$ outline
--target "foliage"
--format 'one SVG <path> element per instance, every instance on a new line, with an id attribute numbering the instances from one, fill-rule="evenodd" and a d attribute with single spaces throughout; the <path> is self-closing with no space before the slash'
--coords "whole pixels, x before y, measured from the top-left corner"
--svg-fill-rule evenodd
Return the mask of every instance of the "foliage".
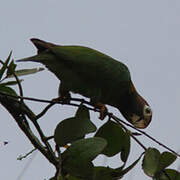
<path id="1" fill-rule="evenodd" d="M 168 169 L 169 166 L 176 160 L 177 156 L 171 152 L 164 152 L 160 153 L 157 149 L 151 147 L 147 148 L 140 143 L 132 132 L 130 131 L 123 125 L 121 120 L 117 121 L 118 118 L 112 118 L 112 114 L 108 113 L 109 120 L 103 124 L 100 128 L 97 128 L 91 119 L 89 111 L 92 110 L 87 102 L 80 100 L 80 104 L 73 104 L 66 102 L 57 102 L 61 104 L 66 103 L 70 105 L 78 106 L 76 114 L 72 117 L 60 121 L 55 128 L 53 136 L 48 138 L 45 136 L 38 123 L 37 119 L 43 116 L 51 106 L 55 104 L 55 101 L 50 101 L 50 103 L 37 117 L 23 101 L 23 99 L 28 99 L 18 96 L 18 95 L 11 86 L 18 85 L 22 97 L 22 88 L 21 81 L 18 77 L 24 75 L 32 74 L 41 71 L 43 68 L 37 69 L 36 68 L 30 69 L 15 70 L 17 66 L 11 58 L 12 52 L 4 62 L 0 60 L 1 65 L 0 68 L 0 102 L 12 115 L 20 128 L 26 135 L 37 150 L 39 150 L 55 167 L 57 171 L 55 175 L 51 180 L 59 179 L 60 180 L 66 179 L 67 180 L 115 180 L 123 178 L 128 172 L 132 170 L 143 156 L 142 164 L 142 168 L 145 174 L 155 180 L 167 180 L 171 179 L 176 180 L 180 180 L 180 173 L 173 169 Z M 116 168 L 97 166 L 93 165 L 93 160 L 101 154 L 104 154 L 105 156 L 112 157 L 118 154 L 120 158 L 119 161 L 121 165 Z M 131 149 L 132 153 L 131 142 L 132 137 L 143 149 L 142 154 L 138 158 L 127 167 L 126 165 Z M 38 139 L 30 128 L 28 121 L 30 121 L 34 124 L 41 138 L 42 139 Z M 53 138 L 56 144 L 56 148 L 57 156 L 53 149 L 47 141 L 52 138 Z M 92 134 L 91 138 L 86 137 L 87 134 Z M 61 151 L 62 147 L 67 147 L 62 153 Z M 14 76 L 16 80 L 8 80 Z M 41 101 L 45 103 L 49 101 Z M 23 117 L 23 121 L 19 120 Z"/>

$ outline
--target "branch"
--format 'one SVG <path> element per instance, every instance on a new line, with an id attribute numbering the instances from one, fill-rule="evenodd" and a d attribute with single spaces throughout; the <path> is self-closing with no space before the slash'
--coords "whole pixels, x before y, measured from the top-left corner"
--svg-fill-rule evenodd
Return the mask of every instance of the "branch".
<path id="1" fill-rule="evenodd" d="M 25 116 L 26 115 L 32 119 L 35 117 L 35 116 L 25 104 L 18 101 L 10 97 L 0 95 L 0 102 L 7 110 L 12 116 L 13 117 L 20 128 L 24 133 L 36 149 L 38 149 L 56 168 L 58 164 L 58 161 L 54 154 L 50 153 L 40 142 L 38 139 L 31 130 L 28 124 L 27 125 L 27 121 L 25 118 L 22 114 L 22 110 Z"/>
<path id="2" fill-rule="evenodd" d="M 32 149 L 31 151 L 22 156 L 21 154 L 17 159 L 17 160 L 21 160 L 25 158 L 34 152 L 36 149 Z"/>
<path id="3" fill-rule="evenodd" d="M 115 121 L 120 125 L 125 124 L 125 125 L 134 129 L 147 137 L 159 145 L 163 147 L 171 152 L 177 156 L 180 157 L 180 154 L 179 154 L 167 146 L 163 144 L 145 132 L 141 130 L 136 128 L 132 125 L 128 123 L 127 123 L 115 116 L 111 113 L 107 113 L 107 115 L 110 119 L 111 118 Z M 50 103 L 65 105 L 69 105 L 78 107 L 80 105 L 78 104 L 72 103 L 56 102 L 48 100 L 34 98 L 26 97 L 17 96 L 11 95 L 1 92 L 0 93 L 1 94 L 5 96 L 8 96 L 20 99 L 35 101 L 35 102 Z M 92 106 L 93 105 L 89 102 L 84 100 L 85 99 L 74 98 L 70 98 L 70 101 L 73 101 L 87 104 L 88 105 Z M 100 110 L 94 108 L 88 107 L 88 109 L 93 111 L 96 112 L 100 112 Z M 131 133 L 131 137 L 134 137 L 133 133 Z M 132 139 L 136 140 L 137 143 L 137 138 L 134 138 Z M 142 146 L 142 144 L 141 145 L 144 149 L 146 148 Z M 44 111 L 47 112 L 47 111 L 48 110 Z M 139 143 L 138 143 L 139 145 L 141 144 Z M 49 109 L 48 107 L 47 109 Z"/>

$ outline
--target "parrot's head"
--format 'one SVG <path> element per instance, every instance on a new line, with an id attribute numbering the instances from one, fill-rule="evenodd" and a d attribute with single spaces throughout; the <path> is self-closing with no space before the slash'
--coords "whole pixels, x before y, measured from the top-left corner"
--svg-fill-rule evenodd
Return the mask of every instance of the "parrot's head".
<path id="1" fill-rule="evenodd" d="M 137 104 L 133 106 L 129 109 L 127 110 L 129 111 L 125 110 L 121 110 L 121 112 L 126 119 L 137 128 L 142 128 L 142 129 L 147 127 L 151 121 L 152 115 L 152 111 L 150 107 L 144 99 L 140 96 L 141 97 L 137 97 L 139 98 L 139 102 L 137 102 Z"/>
<path id="2" fill-rule="evenodd" d="M 152 118 L 152 112 L 151 108 L 147 102 L 139 95 L 133 85 L 133 92 L 130 98 L 129 99 L 128 103 L 126 107 L 127 108 L 123 108 L 119 109 L 122 114 L 134 127 L 144 129 L 142 128 L 146 128 L 150 123 Z"/>

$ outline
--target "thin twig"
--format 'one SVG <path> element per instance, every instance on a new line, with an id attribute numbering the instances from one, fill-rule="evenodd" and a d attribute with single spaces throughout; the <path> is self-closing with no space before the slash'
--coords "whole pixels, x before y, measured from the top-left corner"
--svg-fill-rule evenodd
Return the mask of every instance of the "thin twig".
<path id="1" fill-rule="evenodd" d="M 55 148 L 58 154 L 58 166 L 55 176 L 58 180 L 58 177 L 62 177 L 64 179 L 61 175 L 62 171 L 62 161 L 61 152 L 59 147 L 56 143 L 56 147 Z"/>
<path id="2" fill-rule="evenodd" d="M 54 138 L 54 136 L 48 136 L 50 137 L 46 137 L 47 142 L 48 141 Z"/>
<path id="3" fill-rule="evenodd" d="M 27 170 L 34 159 L 37 154 L 37 150 L 30 158 L 27 163 L 26 163 L 24 167 L 21 171 L 17 178 L 15 179 L 17 180 L 21 180 L 23 176 Z"/>
<path id="4" fill-rule="evenodd" d="M 147 148 L 134 136 L 131 132 L 130 135 L 144 150 L 147 150 Z"/>
<path id="5" fill-rule="evenodd" d="M 25 158 L 31 154 L 36 150 L 38 149 L 35 148 L 33 149 L 29 152 L 22 156 L 21 154 L 17 159 L 17 160 L 21 160 Z"/>
<path id="6" fill-rule="evenodd" d="M 36 114 L 36 118 L 37 120 L 41 118 L 54 104 L 55 106 L 55 103 L 53 102 L 49 104 L 44 108 L 44 110 L 42 112 L 37 115 Z"/>

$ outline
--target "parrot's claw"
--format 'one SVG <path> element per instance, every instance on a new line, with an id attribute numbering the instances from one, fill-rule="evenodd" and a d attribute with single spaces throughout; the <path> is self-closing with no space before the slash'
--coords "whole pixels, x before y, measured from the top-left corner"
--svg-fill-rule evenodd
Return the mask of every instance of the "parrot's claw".
<path id="1" fill-rule="evenodd" d="M 95 109 L 100 109 L 100 114 L 99 119 L 104 120 L 104 119 L 107 115 L 108 111 L 106 106 L 105 105 L 101 103 L 97 103 L 96 105 L 95 103 Z"/>

